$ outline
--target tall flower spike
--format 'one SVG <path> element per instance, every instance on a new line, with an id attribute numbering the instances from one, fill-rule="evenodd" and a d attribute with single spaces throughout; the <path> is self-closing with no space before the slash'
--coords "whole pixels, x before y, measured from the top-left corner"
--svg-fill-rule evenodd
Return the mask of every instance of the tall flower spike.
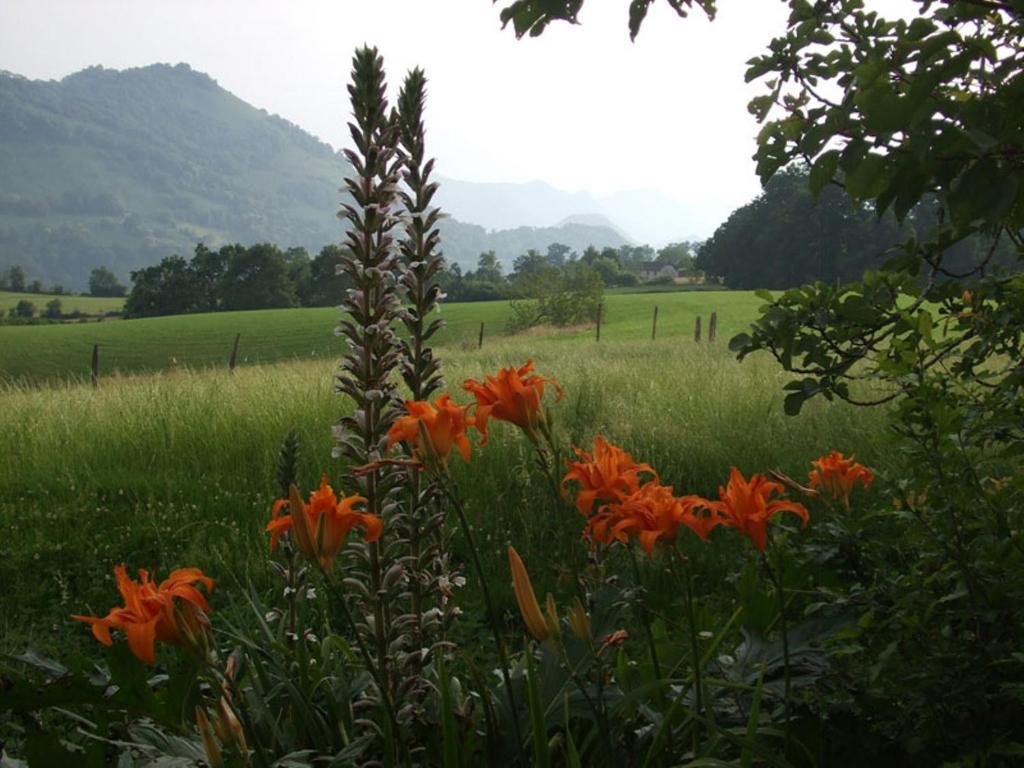
<path id="1" fill-rule="evenodd" d="M 398 315 L 406 330 L 400 342 L 400 373 L 413 398 L 406 405 L 407 416 L 400 418 L 387 436 L 390 449 L 399 438 L 431 469 L 443 469 L 452 446 L 458 449 L 466 461 L 469 457 L 469 441 L 465 434 L 465 411 L 445 397 L 428 404 L 443 385 L 440 362 L 429 345 L 444 323 L 437 315 L 443 295 L 436 278 L 446 268 L 440 249 L 439 222 L 443 214 L 433 202 L 439 184 L 431 180 L 434 162 L 426 156 L 426 132 L 423 119 L 426 97 L 426 76 L 418 67 L 407 73 L 398 97 L 397 121 L 404 162 L 401 174 L 404 186 L 397 192 L 404 208 L 399 248 L 400 284 L 405 293 L 405 303 Z M 397 664 L 406 671 L 408 683 L 403 690 L 404 710 L 412 710 L 425 721 L 429 720 L 428 702 L 434 690 L 422 671 L 444 647 L 440 642 L 457 614 L 455 603 L 448 598 L 454 574 L 450 570 L 445 524 L 446 508 L 438 478 L 413 469 L 408 472 L 402 500 L 393 513 L 394 535 L 408 554 L 404 561 L 409 586 L 401 609 L 408 632 Z"/>
<path id="2" fill-rule="evenodd" d="M 402 157 L 398 147 L 398 129 L 389 112 L 383 61 L 376 49 L 365 47 L 355 51 L 349 92 L 354 120 L 349 126 L 354 149 L 344 150 L 353 171 L 343 187 L 352 202 L 343 202 L 339 216 L 347 220 L 346 249 L 338 263 L 353 285 L 340 305 L 345 314 L 337 331 L 348 343 L 349 351 L 342 359 L 335 388 L 353 400 L 351 415 L 340 420 L 335 429 L 335 455 L 348 459 L 352 468 L 370 467 L 369 471 L 350 473 L 353 486 L 366 501 L 366 513 L 387 522 L 385 512 L 403 469 L 383 461 L 387 447 L 387 432 L 402 407 L 394 374 L 402 358 L 393 324 L 402 304 L 397 282 L 400 266 L 392 232 L 400 221 L 397 210 Z M 372 651 L 378 680 L 387 690 L 369 692 L 382 706 L 396 700 L 400 678 L 393 665 L 394 649 L 404 644 L 403 636 L 390 620 L 399 613 L 390 609 L 405 592 L 401 548 L 386 546 L 384 540 L 352 545 L 353 559 L 348 575 L 361 581 L 367 590 L 359 597 L 357 625 Z"/>
<path id="3" fill-rule="evenodd" d="M 841 452 L 834 451 L 812 462 L 813 469 L 809 474 L 809 484 L 811 488 L 819 488 L 831 494 L 832 498 L 848 506 L 851 493 L 856 483 L 860 482 L 864 489 L 869 488 L 874 478 L 873 472 L 855 461 L 853 456 L 846 458 Z"/>
<path id="4" fill-rule="evenodd" d="M 528 361 L 518 369 L 510 367 L 501 369 L 495 376 L 486 376 L 483 382 L 468 378 L 463 384 L 463 389 L 473 394 L 476 400 L 476 426 L 483 436 L 481 445 L 488 441 L 488 420 L 493 419 L 509 422 L 521 428 L 533 442 L 538 440 L 537 430 L 545 417 L 541 406 L 546 384 L 550 384 L 557 392 L 559 401 L 563 395 L 562 388 L 554 378 L 541 376 L 532 373 L 534 369 L 532 359 Z"/>
<path id="5" fill-rule="evenodd" d="M 117 629 L 125 632 L 131 652 L 144 663 L 155 664 L 155 644 L 157 640 L 186 647 L 201 652 L 206 651 L 209 626 L 208 618 L 209 606 L 197 584 L 210 591 L 214 583 L 197 567 L 174 570 L 167 579 L 157 585 L 146 570 L 139 569 L 139 581 L 129 578 L 123 563 L 114 569 L 118 589 L 124 602 L 123 607 L 113 609 L 103 618 L 73 614 L 72 619 L 89 623 L 94 637 L 104 645 L 112 645 L 111 629 Z"/>
<path id="6" fill-rule="evenodd" d="M 401 373 L 415 401 L 426 400 L 441 387 L 441 361 L 434 356 L 428 342 L 445 323 L 439 318 L 428 320 L 429 316 L 437 310 L 443 295 L 435 277 L 446 267 L 440 251 L 440 235 L 437 225 L 443 215 L 438 207 L 431 205 L 439 184 L 430 180 L 435 161 L 425 158 L 425 129 L 422 121 L 426 90 L 426 77 L 421 69 L 415 68 L 407 76 L 399 95 L 397 112 L 401 145 L 405 155 L 402 177 L 408 189 L 398 193 L 405 208 L 404 235 L 400 245 L 402 271 L 400 281 L 406 292 L 408 306 L 399 314 L 409 336 L 399 342 L 402 352 Z"/>
<path id="7" fill-rule="evenodd" d="M 782 495 L 785 487 L 780 483 L 770 481 L 763 475 L 753 474 L 748 482 L 736 467 L 732 467 L 728 485 L 719 488 L 720 500 L 709 504 L 724 516 L 725 524 L 748 536 L 756 547 L 763 552 L 767 543 L 767 522 L 776 514 L 787 511 L 797 515 L 805 527 L 809 520 L 808 510 L 803 505 L 783 498 L 771 499 L 775 495 Z"/>

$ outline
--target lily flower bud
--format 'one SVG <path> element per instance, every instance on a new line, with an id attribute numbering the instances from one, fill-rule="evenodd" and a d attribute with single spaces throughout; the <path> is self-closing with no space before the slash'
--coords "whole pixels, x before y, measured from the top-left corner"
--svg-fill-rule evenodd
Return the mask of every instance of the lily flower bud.
<path id="1" fill-rule="evenodd" d="M 528 574 L 522 560 L 515 549 L 510 546 L 508 552 L 514 592 L 521 614 L 529 632 L 536 639 L 542 642 L 548 638 L 549 632 L 547 623 L 538 603 Z"/>

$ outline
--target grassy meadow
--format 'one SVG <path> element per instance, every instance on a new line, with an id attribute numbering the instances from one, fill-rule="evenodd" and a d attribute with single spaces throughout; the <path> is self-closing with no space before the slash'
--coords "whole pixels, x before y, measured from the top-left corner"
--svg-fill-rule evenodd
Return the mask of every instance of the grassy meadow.
<path id="1" fill-rule="evenodd" d="M 115 600 L 112 565 L 155 568 L 163 575 L 176 566 L 198 565 L 220 581 L 213 607 L 223 611 L 242 580 L 268 584 L 264 527 L 275 492 L 274 475 L 278 446 L 292 426 L 302 438 L 301 479 L 307 488 L 324 472 L 337 479 L 344 467 L 330 457 L 330 427 L 351 405 L 331 390 L 337 341 L 324 336 L 335 320 L 334 310 L 294 310 L 101 324 L 136 351 L 125 357 L 141 369 L 156 365 L 172 350 L 195 350 L 185 365 L 149 374 L 110 377 L 97 390 L 81 382 L 0 384 L 0 452 L 9 459 L 0 463 L 0 584 L 0 651 L 22 650 L 26 644 L 53 651 L 96 650 L 86 630 L 66 620 L 69 613 L 105 612 Z M 651 463 L 680 491 L 713 495 L 733 464 L 748 473 L 773 467 L 804 478 L 809 460 L 832 448 L 855 452 L 860 459 L 882 468 L 890 449 L 881 413 L 815 401 L 794 419 L 783 415 L 781 387 L 786 377 L 767 356 L 738 363 L 726 350 L 726 338 L 753 317 L 757 300 L 749 294 L 685 294 L 609 297 L 609 319 L 599 345 L 588 329 L 487 339 L 482 350 L 475 350 L 475 333 L 482 316 L 490 327 L 500 324 L 504 304 L 445 306 L 450 324 L 442 350 L 449 386 L 532 356 L 540 373 L 559 378 L 566 395 L 554 408 L 564 441 L 587 446 L 599 432 Z M 475 449 L 470 465 L 452 459 L 503 608 L 513 610 L 504 549 L 511 541 L 535 568 L 539 592 L 549 588 L 568 550 L 579 545 L 580 518 L 553 510 L 550 493 L 529 470 L 533 455 L 517 431 L 500 424 L 488 446 Z M 76 326 L 55 327 L 51 342 L 22 345 L 16 355 L 38 353 L 21 370 L 56 372 L 83 341 Z M 306 358 L 245 366 L 232 374 L 202 364 L 223 356 L 228 331 L 238 329 L 268 358 Z M 693 316 L 714 306 L 719 310 L 721 339 L 712 347 L 692 343 Z M 650 342 L 650 314 L 659 303 L 659 338 Z M 309 343 L 323 343 L 317 356 L 298 353 Z M 50 327 L 3 329 L 32 336 Z M 256 328 L 265 328 L 272 338 L 256 341 Z M 8 358 L 10 334 L 0 344 Z"/>
<path id="2" fill-rule="evenodd" d="M 5 291 L 0 291 L 0 314 L 7 314 L 20 300 L 27 300 L 33 303 L 36 307 L 37 312 L 42 312 L 51 300 L 58 298 L 61 302 L 61 310 L 65 313 L 71 313 L 76 311 L 89 315 L 101 315 L 108 312 L 121 310 L 125 301 L 123 297 L 99 297 L 75 295 L 67 295 L 24 293 Z"/>
<path id="3" fill-rule="evenodd" d="M 188 368 L 226 367 L 235 334 L 240 334 L 239 365 L 262 364 L 288 360 L 334 359 L 342 355 L 342 342 L 333 332 L 339 314 L 335 308 L 302 308 L 173 316 L 102 323 L 0 327 L 0 380 L 40 383 L 88 378 L 93 345 L 99 344 L 102 375 Z M 658 338 L 692 339 L 695 317 L 701 315 L 706 335 L 709 313 L 718 311 L 719 337 L 723 345 L 730 335 L 744 329 L 762 302 L 750 292 L 709 291 L 650 294 L 615 294 L 606 296 L 602 339 L 649 341 L 654 307 L 659 306 Z M 497 337 L 503 336 L 510 313 L 507 301 L 445 304 L 441 313 L 448 325 L 436 338 L 439 346 L 475 348 L 481 322 L 485 323 L 485 350 L 491 347 Z M 557 331 L 558 338 L 570 341 L 594 338 L 593 327 Z"/>

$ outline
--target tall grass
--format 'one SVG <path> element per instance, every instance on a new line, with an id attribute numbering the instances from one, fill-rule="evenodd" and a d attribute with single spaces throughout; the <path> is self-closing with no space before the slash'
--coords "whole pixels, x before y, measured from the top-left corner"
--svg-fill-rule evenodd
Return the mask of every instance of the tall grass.
<path id="1" fill-rule="evenodd" d="M 113 599 L 112 564 L 155 568 L 161 573 L 186 564 L 201 566 L 227 586 L 233 577 L 262 579 L 266 538 L 262 531 L 275 490 L 273 479 L 278 447 L 285 432 L 294 426 L 302 440 L 301 479 L 307 488 L 325 471 L 336 480 L 343 469 L 331 456 L 330 426 L 350 405 L 332 390 L 333 363 L 317 360 L 240 368 L 233 376 L 224 371 L 177 372 L 108 378 L 99 389 L 73 383 L 44 389 L 12 384 L 0 389 L 0 453 L 8 459 L 0 464 L 0 580 L 5 586 L 0 602 L 0 650 L 14 650 L 28 643 L 67 651 L 87 635 L 66 621 L 67 613 L 105 611 Z M 585 343 L 533 337 L 504 339 L 477 350 L 444 349 L 448 386 L 533 356 L 539 372 L 559 378 L 566 397 L 553 407 L 567 440 L 585 447 L 600 432 L 652 464 L 679 490 L 712 495 L 734 464 L 747 473 L 774 467 L 803 478 L 809 460 L 831 448 L 855 452 L 866 462 L 883 467 L 889 451 L 881 412 L 816 402 L 797 418 L 785 417 L 781 408 L 784 377 L 772 360 L 753 358 L 739 364 L 719 345 L 713 348 L 674 341 Z M 508 582 L 504 547 L 511 541 L 536 568 L 541 590 L 552 581 L 566 550 L 579 536 L 579 519 L 553 510 L 552 493 L 528 471 L 533 457 L 520 434 L 496 424 L 490 444 L 474 450 L 470 465 L 451 459 L 496 584 Z"/>

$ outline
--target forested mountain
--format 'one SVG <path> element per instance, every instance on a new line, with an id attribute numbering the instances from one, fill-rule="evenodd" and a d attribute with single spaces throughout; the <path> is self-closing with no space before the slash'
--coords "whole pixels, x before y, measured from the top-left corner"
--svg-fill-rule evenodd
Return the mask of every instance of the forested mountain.
<path id="1" fill-rule="evenodd" d="M 92 268 L 106 264 L 124 281 L 131 272 L 174 253 L 189 255 L 200 240 L 214 247 L 230 242 L 271 242 L 318 252 L 323 245 L 342 240 L 342 226 L 335 216 L 347 165 L 339 153 L 291 123 L 249 105 L 218 86 L 211 78 L 180 63 L 119 71 L 94 67 L 56 81 L 33 81 L 8 73 L 0 73 L 0 268 L 22 263 L 31 278 L 82 289 Z M 492 232 L 448 218 L 443 224 L 448 258 L 470 267 L 481 251 L 493 250 L 508 263 L 528 248 L 544 249 L 557 240 L 581 251 L 587 244 L 619 246 L 625 239 L 608 227 L 577 225 Z"/>

